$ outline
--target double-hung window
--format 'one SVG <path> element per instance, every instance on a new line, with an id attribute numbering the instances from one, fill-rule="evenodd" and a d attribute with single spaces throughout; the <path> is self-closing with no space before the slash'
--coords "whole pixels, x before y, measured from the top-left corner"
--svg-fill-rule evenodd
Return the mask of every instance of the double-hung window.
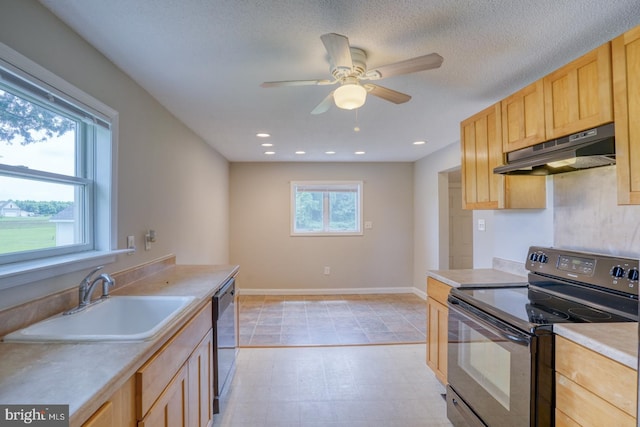
<path id="1" fill-rule="evenodd" d="M 114 142 L 112 138 L 112 118 L 118 116 L 111 110 L 105 114 L 82 102 L 0 57 L 0 277 L 5 285 L 0 288 L 14 286 L 40 277 L 24 275 L 30 271 L 56 268 L 63 263 L 66 269 L 47 272 L 49 276 L 87 267 L 85 262 L 75 268 L 68 266 L 81 259 L 87 259 L 114 248 L 113 187 L 113 164 Z M 58 78 L 30 63 L 31 68 L 55 82 Z M 92 98 L 78 91 L 91 102 Z M 24 277 L 14 278 L 22 273 Z"/>
<path id="2" fill-rule="evenodd" d="M 363 185 L 362 181 L 293 181 L 291 185 L 291 234 L 295 236 L 306 235 L 362 235 L 362 205 Z"/>

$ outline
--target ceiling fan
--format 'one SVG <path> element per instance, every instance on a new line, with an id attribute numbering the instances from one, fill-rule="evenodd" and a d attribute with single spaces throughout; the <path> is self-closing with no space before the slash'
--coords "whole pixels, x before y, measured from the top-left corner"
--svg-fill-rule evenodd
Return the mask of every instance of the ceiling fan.
<path id="1" fill-rule="evenodd" d="M 325 113 L 334 102 L 337 107 L 350 110 L 361 107 L 365 102 L 367 93 L 397 104 L 405 103 L 411 99 L 409 95 L 371 83 L 362 83 L 363 81 L 378 80 L 388 77 L 439 68 L 444 60 L 439 54 L 434 53 L 382 66 L 372 70 L 368 70 L 366 64 L 366 53 L 361 49 L 350 46 L 348 37 L 333 33 L 328 33 L 320 37 L 328 53 L 330 62 L 330 72 L 334 79 L 279 81 L 264 82 L 260 86 L 265 88 L 287 86 L 328 85 L 341 84 L 338 88 L 333 91 L 318 105 L 313 109 L 312 114 Z"/>

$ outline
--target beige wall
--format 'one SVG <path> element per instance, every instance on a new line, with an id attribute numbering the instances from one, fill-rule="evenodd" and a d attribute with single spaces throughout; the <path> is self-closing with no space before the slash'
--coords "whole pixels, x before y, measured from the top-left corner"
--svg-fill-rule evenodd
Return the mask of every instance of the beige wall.
<path id="1" fill-rule="evenodd" d="M 202 264 L 228 263 L 228 162 L 212 148 L 174 117 L 138 85 L 34 0 L 3 0 L 0 9 L 0 41 L 35 62 L 119 112 L 119 123 L 117 239 L 119 247 L 126 247 L 126 235 L 135 235 L 139 249 L 133 256 L 121 255 L 116 263 L 104 268 L 109 272 L 117 271 L 173 253 L 179 263 Z M 0 309 L 74 286 L 80 281 L 81 273 L 52 278 L 44 282 L 25 285 L 0 292 Z M 142 241 L 144 231 L 149 228 L 155 229 L 158 238 L 149 251 L 144 251 Z"/>
<path id="2" fill-rule="evenodd" d="M 231 163 L 230 171 L 230 262 L 241 265 L 243 292 L 262 290 L 287 293 L 295 291 L 308 293 L 333 292 L 357 292 L 399 290 L 409 290 L 412 286 L 413 242 L 413 163 Z M 290 182 L 295 180 L 364 180 L 364 221 L 373 221 L 373 229 L 364 231 L 363 236 L 325 237 L 290 237 Z M 327 276 L 322 273 L 325 266 L 331 267 L 331 274 Z"/>

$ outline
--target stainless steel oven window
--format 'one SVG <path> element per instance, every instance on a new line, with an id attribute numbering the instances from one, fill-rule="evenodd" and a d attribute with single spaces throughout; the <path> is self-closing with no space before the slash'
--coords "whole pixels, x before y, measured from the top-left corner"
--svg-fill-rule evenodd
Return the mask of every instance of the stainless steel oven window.
<path id="1" fill-rule="evenodd" d="M 533 337 L 498 321 L 472 307 L 460 303 L 452 304 L 450 299 L 449 309 L 448 364 L 448 380 L 451 387 L 485 425 L 529 426 L 531 418 L 532 378 L 532 348 L 531 344 Z M 450 419 L 455 415 L 447 413 Z"/>
<path id="2" fill-rule="evenodd" d="M 459 335 L 465 344 L 460 346 L 458 354 L 458 366 L 462 369 L 508 411 L 510 410 L 511 380 L 511 353 L 499 344 L 480 333 L 465 323 L 459 322 Z"/>

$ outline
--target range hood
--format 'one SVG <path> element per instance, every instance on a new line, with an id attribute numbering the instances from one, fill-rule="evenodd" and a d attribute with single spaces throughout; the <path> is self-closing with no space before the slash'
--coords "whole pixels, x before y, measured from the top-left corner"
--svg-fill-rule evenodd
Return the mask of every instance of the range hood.
<path id="1" fill-rule="evenodd" d="M 495 168 L 493 172 L 499 174 L 538 175 L 545 175 L 568 172 L 583 169 L 616 164 L 615 153 L 614 122 L 564 137 L 537 144 L 533 146 L 511 152 L 506 154 L 507 164 Z"/>

